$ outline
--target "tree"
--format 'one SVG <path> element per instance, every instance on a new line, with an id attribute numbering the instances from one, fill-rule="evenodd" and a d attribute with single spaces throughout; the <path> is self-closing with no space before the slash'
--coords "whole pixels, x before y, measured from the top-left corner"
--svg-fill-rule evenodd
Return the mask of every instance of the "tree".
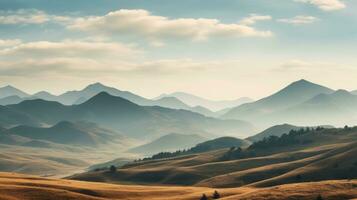
<path id="1" fill-rule="evenodd" d="M 207 197 L 204 193 L 200 199 L 201 200 L 208 200 L 208 198 Z"/>
<path id="2" fill-rule="evenodd" d="M 220 193 L 219 195 L 218 191 L 214 191 L 213 195 L 213 199 L 219 199 L 220 197 Z"/>
<path id="3" fill-rule="evenodd" d="M 110 168 L 110 172 L 115 173 L 117 170 L 117 168 L 113 165 L 111 165 Z"/>
<path id="4" fill-rule="evenodd" d="M 323 200 L 322 196 L 319 194 L 316 199 L 317 200 Z"/>

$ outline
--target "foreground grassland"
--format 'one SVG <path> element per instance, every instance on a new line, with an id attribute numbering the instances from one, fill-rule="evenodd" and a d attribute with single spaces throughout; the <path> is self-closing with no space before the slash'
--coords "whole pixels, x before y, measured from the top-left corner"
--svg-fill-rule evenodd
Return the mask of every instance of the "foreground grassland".
<path id="1" fill-rule="evenodd" d="M 98 183 L 68 180 L 58 179 L 51 179 L 25 175 L 9 173 L 0 173 L 0 200 L 44 200 L 55 199 L 78 200 L 93 200 L 114 199 L 133 200 L 139 199 L 162 200 L 197 200 L 204 193 L 211 195 L 215 189 L 204 187 L 183 187 L 161 186 L 116 185 L 103 183 Z M 315 199 L 320 195 L 325 199 L 350 199 L 357 198 L 357 180 L 341 180 L 335 181 L 314 182 L 295 184 L 289 184 L 265 188 L 247 187 L 217 189 L 223 198 L 220 199 L 237 199 L 244 200 L 253 199 L 258 200 L 268 199 L 280 200 L 278 199 L 307 200 Z"/>

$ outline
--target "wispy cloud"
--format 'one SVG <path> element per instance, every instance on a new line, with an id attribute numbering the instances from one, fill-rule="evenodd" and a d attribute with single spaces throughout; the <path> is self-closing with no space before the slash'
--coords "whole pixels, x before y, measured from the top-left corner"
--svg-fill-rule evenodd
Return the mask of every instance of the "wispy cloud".
<path id="1" fill-rule="evenodd" d="M 9 11 L 0 11 L 0 24 L 10 25 L 21 24 L 41 24 L 51 22 L 62 23 L 70 21 L 71 19 L 70 17 L 64 16 L 50 15 L 43 11 L 34 9 L 19 9 L 21 10 Z"/>
<path id="2" fill-rule="evenodd" d="M 19 39 L 5 40 L 1 40 L 0 38 L 0 48 L 4 48 L 20 44 L 21 42 L 21 40 Z"/>
<path id="3" fill-rule="evenodd" d="M 343 1 L 339 0 L 294 0 L 297 2 L 308 3 L 318 7 L 320 9 L 326 11 L 331 11 L 343 9 L 347 6 L 346 5 Z"/>
<path id="4" fill-rule="evenodd" d="M 319 19 L 313 16 L 304 16 L 300 15 L 302 16 L 296 16 L 292 18 L 288 18 L 280 19 L 276 20 L 279 22 L 285 23 L 298 25 L 305 24 L 310 24 L 315 22 L 319 20 Z"/>
<path id="5" fill-rule="evenodd" d="M 245 25 L 252 25 L 258 22 L 259 21 L 267 21 L 272 19 L 272 17 L 268 15 L 263 15 L 251 14 L 250 16 L 245 18 L 240 21 L 240 24 Z"/>
<path id="6" fill-rule="evenodd" d="M 223 23 L 216 19 L 198 18 L 182 18 L 172 19 L 162 16 L 154 15 L 146 10 L 120 10 L 111 12 L 103 16 L 96 16 L 79 18 L 68 28 L 77 30 L 117 35 L 115 34 L 126 34 L 142 36 L 148 39 L 155 41 L 163 39 L 189 39 L 195 41 L 199 41 L 206 40 L 213 37 L 269 37 L 274 34 L 270 31 L 260 31 L 246 24 L 237 23 L 229 24 Z M 255 16 L 256 19 L 250 19 L 250 23 L 260 20 L 258 16 Z"/>

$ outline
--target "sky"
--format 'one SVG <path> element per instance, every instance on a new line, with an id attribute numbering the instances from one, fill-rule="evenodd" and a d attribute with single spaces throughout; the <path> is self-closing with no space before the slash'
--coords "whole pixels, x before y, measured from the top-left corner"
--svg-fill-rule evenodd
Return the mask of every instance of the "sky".
<path id="1" fill-rule="evenodd" d="M 341 88 L 351 90 L 357 89 L 357 1 L 351 0 L 157 0 L 0 0 L 0 86 L 12 85 L 31 93 L 43 90 L 58 94 L 68 90 L 80 89 L 91 83 L 98 82 L 124 90 L 128 90 L 146 97 L 154 97 L 164 93 L 182 91 L 213 99 L 234 99 L 245 96 L 257 99 L 273 92 L 296 80 L 305 79 L 336 89 Z"/>

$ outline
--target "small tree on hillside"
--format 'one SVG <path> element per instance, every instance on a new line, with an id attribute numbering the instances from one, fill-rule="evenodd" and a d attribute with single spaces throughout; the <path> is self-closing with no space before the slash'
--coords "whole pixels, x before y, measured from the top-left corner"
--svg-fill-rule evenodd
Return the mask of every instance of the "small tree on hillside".
<path id="1" fill-rule="evenodd" d="M 111 165 L 110 168 L 110 172 L 115 173 L 117 170 L 117 168 L 113 165 Z"/>
<path id="2" fill-rule="evenodd" d="M 204 193 L 200 199 L 201 200 L 208 200 L 208 198 Z"/>
<path id="3" fill-rule="evenodd" d="M 221 197 L 219 193 L 217 192 L 219 191 L 214 191 L 213 196 L 212 195 L 213 199 L 219 199 Z"/>
<path id="4" fill-rule="evenodd" d="M 317 200 L 323 200 L 322 196 L 320 195 L 318 195 L 316 199 Z"/>

